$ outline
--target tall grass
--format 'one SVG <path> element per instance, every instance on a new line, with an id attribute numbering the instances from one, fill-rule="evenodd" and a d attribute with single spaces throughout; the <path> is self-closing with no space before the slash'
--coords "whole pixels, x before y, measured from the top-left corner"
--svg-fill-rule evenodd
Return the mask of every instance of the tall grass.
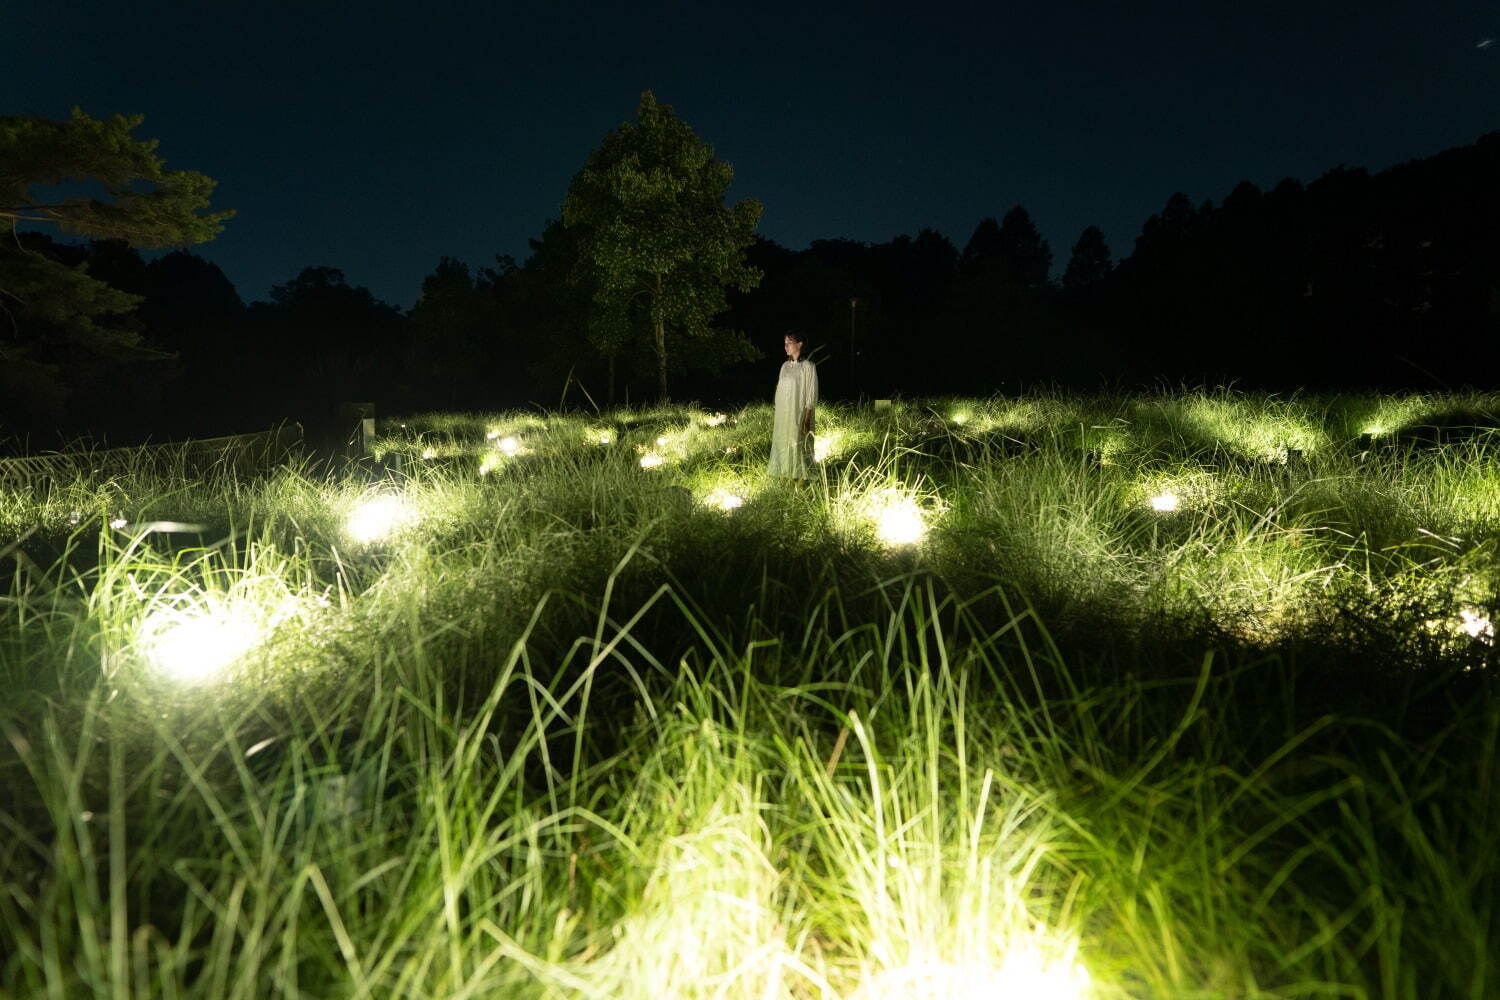
<path id="1" fill-rule="evenodd" d="M 1473 624 L 1497 605 L 1490 399 L 1280 399 L 1204 393 L 1128 399 L 955 400 L 822 415 L 827 454 L 818 481 L 799 487 L 765 482 L 766 408 L 717 417 L 687 406 L 594 416 L 454 415 L 393 421 L 374 470 L 287 469 L 252 481 L 80 481 L 6 499 L 6 588 L 0 606 L 0 989 L 17 996 L 1168 997 L 1485 997 L 1495 994 L 1496 805 L 1491 777 L 1500 720 L 1490 689 L 1493 641 Z M 252 641 L 209 677 L 175 681 L 162 663 L 171 626 L 228 615 Z M 926 539 L 894 548 L 882 541 L 879 510 L 899 500 L 927 518 Z M 349 519 L 378 497 L 406 504 L 387 533 L 353 533 Z"/>

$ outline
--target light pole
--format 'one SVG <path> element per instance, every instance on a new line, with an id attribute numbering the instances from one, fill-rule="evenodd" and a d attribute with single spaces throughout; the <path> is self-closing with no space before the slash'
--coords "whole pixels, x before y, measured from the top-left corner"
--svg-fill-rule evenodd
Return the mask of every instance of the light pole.
<path id="1" fill-rule="evenodd" d="M 850 309 L 850 351 L 849 356 L 850 388 L 858 394 L 857 390 L 858 384 L 856 376 L 857 368 L 856 358 L 857 354 L 855 333 L 856 329 L 856 312 L 859 300 L 856 296 L 849 299 Z"/>

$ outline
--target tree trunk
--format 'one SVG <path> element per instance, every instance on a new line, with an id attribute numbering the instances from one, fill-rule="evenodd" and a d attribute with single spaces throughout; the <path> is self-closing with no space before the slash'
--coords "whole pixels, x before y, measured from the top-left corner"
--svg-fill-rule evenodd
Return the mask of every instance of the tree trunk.
<path id="1" fill-rule="evenodd" d="M 667 368 L 665 342 L 665 324 L 661 309 L 662 277 L 659 273 L 656 280 L 656 299 L 654 303 L 655 345 L 658 364 L 659 392 L 659 401 L 663 403 L 668 402 Z"/>

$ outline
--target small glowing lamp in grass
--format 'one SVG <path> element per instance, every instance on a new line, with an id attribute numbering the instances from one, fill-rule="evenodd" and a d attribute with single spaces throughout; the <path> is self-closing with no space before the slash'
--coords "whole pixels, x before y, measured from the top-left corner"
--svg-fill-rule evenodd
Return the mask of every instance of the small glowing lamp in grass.
<path id="1" fill-rule="evenodd" d="M 1153 510 L 1164 513 L 1177 511 L 1180 507 L 1180 498 L 1174 493 L 1167 490 L 1154 496 L 1150 500 L 1150 504 Z"/>
<path id="2" fill-rule="evenodd" d="M 496 446 L 505 456 L 513 457 L 520 453 L 522 449 L 520 442 L 513 436 L 506 436 L 496 441 Z"/>
<path id="3" fill-rule="evenodd" d="M 706 496 L 704 502 L 708 505 L 715 507 L 727 513 L 741 507 L 745 502 L 742 496 L 725 488 L 721 487 L 714 490 Z"/>
<path id="4" fill-rule="evenodd" d="M 892 488 L 882 491 L 873 500 L 871 511 L 876 527 L 877 536 L 885 545 L 894 547 L 919 543 L 925 538 L 927 527 L 923 510 L 912 497 L 900 490 Z"/>
<path id="5" fill-rule="evenodd" d="M 422 451 L 421 456 L 424 460 L 430 460 L 436 458 L 437 454 L 436 449 L 428 447 Z"/>
<path id="6" fill-rule="evenodd" d="M 648 451 L 639 458 L 639 466 L 644 469 L 650 469 L 659 467 L 664 464 L 665 460 L 663 456 L 657 452 L 653 451 Z"/>
<path id="7" fill-rule="evenodd" d="M 991 1000 L 995 998 L 1024 998 L 1028 1000 L 1081 1000 L 1088 995 L 1091 982 L 1088 973 L 1074 962 L 1048 961 L 1035 950 L 1027 948 L 1010 951 L 999 965 L 980 962 L 950 963 L 934 961 L 910 964 L 886 971 L 870 979 L 853 994 L 852 1000 Z"/>
<path id="8" fill-rule="evenodd" d="M 955 413 L 951 417 L 951 419 L 954 424 L 961 425 L 967 424 L 970 419 L 970 415 L 966 412 L 960 411 Z"/>
<path id="9" fill-rule="evenodd" d="M 585 440 L 589 443 L 601 446 L 607 446 L 615 443 L 615 433 L 613 429 L 609 428 L 594 428 L 585 432 Z"/>
<path id="10" fill-rule="evenodd" d="M 369 544 L 386 536 L 414 520 L 417 514 L 409 502 L 399 496 L 385 495 L 366 500 L 357 506 L 346 521 L 345 530 L 351 539 L 360 544 Z"/>
<path id="11" fill-rule="evenodd" d="M 1460 630 L 1469 637 L 1489 642 L 1493 640 L 1494 634 L 1492 623 L 1482 610 L 1471 607 L 1464 607 L 1460 609 Z"/>
<path id="12" fill-rule="evenodd" d="M 141 628 L 141 646 L 152 669 L 166 678 L 184 684 L 202 683 L 222 674 L 230 665 L 262 641 L 263 631 L 258 622 L 246 613 L 223 607 L 212 607 L 193 611 L 159 610 L 148 616 Z"/>

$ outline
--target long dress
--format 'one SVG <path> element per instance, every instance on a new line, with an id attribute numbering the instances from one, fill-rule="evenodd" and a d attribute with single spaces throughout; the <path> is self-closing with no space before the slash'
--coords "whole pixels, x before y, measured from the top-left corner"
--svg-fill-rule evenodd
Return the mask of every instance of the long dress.
<path id="1" fill-rule="evenodd" d="M 789 361 L 782 364 L 775 394 L 774 422 L 768 473 L 772 475 L 799 478 L 811 478 L 813 474 L 813 435 L 800 433 L 804 416 L 815 409 L 818 396 L 818 382 L 815 364 L 811 360 Z"/>

